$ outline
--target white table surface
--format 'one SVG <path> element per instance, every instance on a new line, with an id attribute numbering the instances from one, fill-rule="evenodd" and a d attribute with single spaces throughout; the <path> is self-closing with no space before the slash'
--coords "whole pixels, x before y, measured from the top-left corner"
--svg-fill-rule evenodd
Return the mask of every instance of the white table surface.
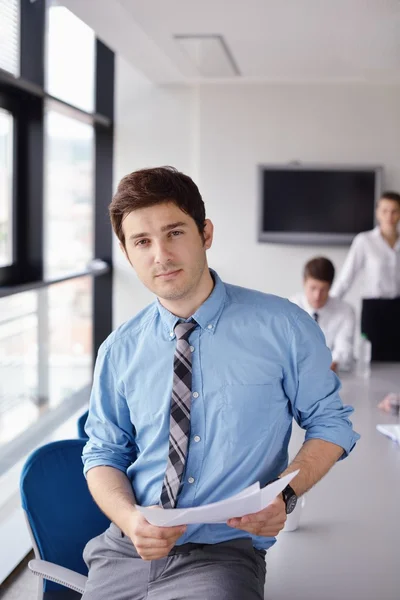
<path id="1" fill-rule="evenodd" d="M 400 419 L 377 410 L 377 404 L 388 391 L 400 391 L 400 364 L 377 364 L 372 366 L 371 378 L 364 380 L 354 375 L 343 375 L 342 401 L 356 408 L 352 416 L 353 425 L 361 437 L 356 447 L 347 459 L 337 463 L 328 475 L 307 494 L 299 529 L 293 532 L 281 532 L 276 544 L 267 554 L 267 580 L 265 590 L 265 600 L 400 600 L 400 446 L 378 432 L 375 425 L 379 423 L 397 423 Z M 301 445 L 305 434 L 295 425 L 289 450 L 292 457 Z"/>

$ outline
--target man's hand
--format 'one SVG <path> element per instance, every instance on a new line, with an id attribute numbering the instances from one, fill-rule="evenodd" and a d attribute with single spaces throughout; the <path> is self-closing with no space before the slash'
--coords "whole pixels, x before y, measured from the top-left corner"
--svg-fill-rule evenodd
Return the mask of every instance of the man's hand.
<path id="1" fill-rule="evenodd" d="M 267 537 L 275 537 L 283 528 L 285 524 L 287 516 L 286 515 L 285 504 L 282 495 L 279 495 L 269 506 L 259 512 L 247 515 L 240 518 L 234 518 L 227 521 L 227 524 L 231 527 L 241 529 L 252 534 Z"/>
<path id="2" fill-rule="evenodd" d="M 400 411 L 400 394 L 393 393 L 389 393 L 384 397 L 378 405 L 378 408 L 386 412 L 391 414 L 398 415 Z"/>
<path id="3" fill-rule="evenodd" d="M 139 511 L 135 511 L 129 524 L 126 533 L 131 539 L 139 555 L 145 560 L 155 560 L 167 556 L 177 541 L 186 531 L 186 526 L 162 527 L 151 525 Z"/>

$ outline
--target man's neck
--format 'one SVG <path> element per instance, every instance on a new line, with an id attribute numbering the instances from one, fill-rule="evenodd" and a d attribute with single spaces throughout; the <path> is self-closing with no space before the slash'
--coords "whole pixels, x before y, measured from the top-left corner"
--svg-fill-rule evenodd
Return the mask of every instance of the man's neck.
<path id="1" fill-rule="evenodd" d="M 181 318 L 186 319 L 193 315 L 203 303 L 207 300 L 214 288 L 214 281 L 207 266 L 205 272 L 205 273 L 193 294 L 180 300 L 168 300 L 159 298 L 160 303 L 171 313 Z"/>

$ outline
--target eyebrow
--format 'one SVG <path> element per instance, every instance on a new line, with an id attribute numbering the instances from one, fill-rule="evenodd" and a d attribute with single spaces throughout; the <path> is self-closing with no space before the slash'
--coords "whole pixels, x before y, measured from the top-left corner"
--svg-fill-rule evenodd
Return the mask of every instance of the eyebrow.
<path id="1" fill-rule="evenodd" d="M 164 232 L 172 230 L 178 227 L 187 227 L 187 223 L 180 221 L 166 225 L 161 228 L 161 232 Z M 146 232 L 142 232 L 140 233 L 131 235 L 129 238 L 131 240 L 150 236 L 150 234 Z"/>

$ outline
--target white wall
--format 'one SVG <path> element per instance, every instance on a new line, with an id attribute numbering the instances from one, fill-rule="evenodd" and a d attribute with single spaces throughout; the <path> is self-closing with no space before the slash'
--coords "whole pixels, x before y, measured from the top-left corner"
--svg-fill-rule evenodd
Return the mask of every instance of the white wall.
<path id="1" fill-rule="evenodd" d="M 128 82 L 129 70 L 126 65 L 118 71 L 117 102 L 117 140 L 116 179 L 137 167 L 168 163 L 176 166 L 194 177 L 206 203 L 207 214 L 215 223 L 215 243 L 209 254 L 209 262 L 226 281 L 285 296 L 292 294 L 301 286 L 301 274 L 304 263 L 317 254 L 329 255 L 339 270 L 346 254 L 346 248 L 261 244 L 257 243 L 257 164 L 264 162 L 283 163 L 294 160 L 309 162 L 380 164 L 385 168 L 385 187 L 400 190 L 400 88 L 356 85 L 250 85 L 213 85 L 191 90 L 187 88 L 162 88 L 147 84 L 137 87 L 134 82 Z M 115 321 L 116 325 L 142 307 L 152 296 L 141 291 L 134 274 L 116 260 Z M 358 305 L 359 295 L 357 285 L 348 298 L 354 305 Z"/>
<path id="2" fill-rule="evenodd" d="M 308 259 L 319 254 L 328 255 L 339 269 L 342 264 L 347 248 L 316 246 L 308 247 L 257 243 L 257 163 L 284 163 L 294 160 L 310 162 L 381 164 L 385 167 L 385 187 L 400 189 L 400 88 L 363 86 L 311 86 L 287 85 L 221 86 L 204 86 L 200 91 L 200 127 L 199 184 L 207 205 L 208 215 L 214 222 L 216 229 L 215 245 L 210 254 L 210 262 L 226 280 L 284 296 L 290 295 L 300 287 L 302 267 Z M 358 291 L 356 287 L 348 298 L 357 304 Z"/>
<path id="3" fill-rule="evenodd" d="M 114 179 L 114 190 L 123 176 L 139 168 L 164 165 L 172 165 L 196 179 L 196 164 L 194 158 L 194 128 L 195 120 L 192 113 L 194 109 L 194 91 L 188 87 L 171 85 L 162 87 L 152 84 L 131 67 L 124 59 L 118 56 L 116 66 L 116 117 Z M 116 240 L 114 240 L 114 283 L 113 290 L 114 316 L 113 321 L 116 326 L 128 319 L 152 300 L 152 296 L 138 281 L 133 270 L 120 251 Z"/>

